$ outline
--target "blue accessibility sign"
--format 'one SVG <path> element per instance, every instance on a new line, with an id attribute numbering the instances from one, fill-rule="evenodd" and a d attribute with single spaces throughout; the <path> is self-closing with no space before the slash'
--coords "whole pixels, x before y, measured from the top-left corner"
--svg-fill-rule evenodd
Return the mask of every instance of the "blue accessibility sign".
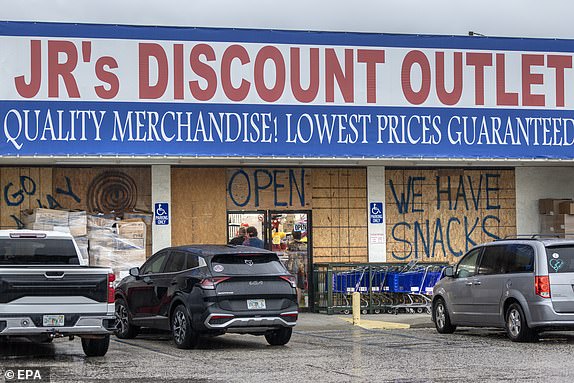
<path id="1" fill-rule="evenodd" d="M 155 203 L 154 212 L 154 216 L 155 224 L 158 225 L 168 225 L 169 223 L 169 205 L 166 201 L 162 203 Z"/>
<path id="2" fill-rule="evenodd" d="M 383 213 L 383 203 L 381 202 L 371 202 L 370 205 L 370 212 L 369 210 L 370 218 L 370 223 L 375 224 L 381 224 L 384 222 Z"/>

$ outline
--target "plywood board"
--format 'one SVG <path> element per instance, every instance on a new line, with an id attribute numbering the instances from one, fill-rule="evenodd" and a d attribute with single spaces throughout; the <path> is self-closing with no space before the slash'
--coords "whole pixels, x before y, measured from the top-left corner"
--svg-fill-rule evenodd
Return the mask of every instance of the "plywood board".
<path id="1" fill-rule="evenodd" d="M 172 245 L 176 246 L 188 244 L 227 244 L 226 199 L 226 170 L 221 168 L 172 168 L 171 180 L 172 196 Z"/>
<path id="2" fill-rule="evenodd" d="M 503 169 L 449 169 L 394 169 L 386 171 L 386 183 L 387 260 L 404 262 L 415 259 L 422 261 L 426 259 L 452 263 L 458 260 L 460 256 L 477 243 L 487 242 L 511 234 L 515 234 L 516 218 L 515 179 L 513 170 Z"/>
<path id="3" fill-rule="evenodd" d="M 367 225 L 367 212 L 366 169 L 338 169 L 330 168 L 328 169 L 314 169 L 312 178 L 313 192 L 313 254 L 315 262 L 346 262 L 359 261 L 368 262 Z"/>

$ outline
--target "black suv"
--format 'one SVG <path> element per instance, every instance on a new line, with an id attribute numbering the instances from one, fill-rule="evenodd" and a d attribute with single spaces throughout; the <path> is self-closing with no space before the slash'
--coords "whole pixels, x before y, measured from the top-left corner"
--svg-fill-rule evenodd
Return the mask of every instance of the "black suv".
<path id="1" fill-rule="evenodd" d="M 123 339 L 136 337 L 140 327 L 171 330 L 177 348 L 192 348 L 198 345 L 200 335 L 219 335 L 229 332 L 264 335 L 269 345 L 284 345 L 289 341 L 298 317 L 295 279 L 285 268 L 275 253 L 266 250 L 244 246 L 220 245 L 190 245 L 163 249 L 152 256 L 139 268 L 130 268 L 130 275 L 122 280 L 116 289 L 116 315 L 118 320 L 116 336 Z"/>

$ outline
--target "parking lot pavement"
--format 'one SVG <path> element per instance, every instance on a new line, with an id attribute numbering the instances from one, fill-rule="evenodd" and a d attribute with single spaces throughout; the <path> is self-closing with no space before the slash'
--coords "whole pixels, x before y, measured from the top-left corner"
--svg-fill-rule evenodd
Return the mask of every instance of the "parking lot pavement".
<path id="1" fill-rule="evenodd" d="M 379 328 L 383 329 L 404 328 L 406 326 L 393 326 L 397 324 L 409 326 L 406 328 L 427 328 L 434 327 L 430 314 L 404 314 L 373 314 L 361 315 L 361 320 L 366 328 Z M 331 315 L 312 313 L 300 313 L 298 323 L 295 329 L 302 331 L 307 331 L 333 329 L 344 329 L 352 327 L 352 315 L 343 315 L 341 314 Z"/>

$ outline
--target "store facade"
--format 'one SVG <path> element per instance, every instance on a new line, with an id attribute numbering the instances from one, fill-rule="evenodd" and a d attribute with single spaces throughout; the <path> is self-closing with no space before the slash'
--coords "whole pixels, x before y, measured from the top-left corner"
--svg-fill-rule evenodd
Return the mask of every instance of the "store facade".
<path id="1" fill-rule="evenodd" d="M 143 220 L 146 225 L 142 245 L 146 257 L 162 247 L 196 243 L 227 243 L 241 226 L 254 226 L 267 248 L 277 251 L 298 281 L 301 307 L 310 306 L 312 264 L 324 262 L 454 262 L 475 244 L 511 235 L 539 232 L 538 198 L 573 198 L 574 92 L 573 48 L 570 41 L 431 36 L 144 27 L 1 22 L 0 41 L 2 59 L 0 99 L 0 181 L 3 193 L 0 215 L 2 227 L 26 227 L 23 211 L 36 208 L 78 210 L 110 220 Z"/>

